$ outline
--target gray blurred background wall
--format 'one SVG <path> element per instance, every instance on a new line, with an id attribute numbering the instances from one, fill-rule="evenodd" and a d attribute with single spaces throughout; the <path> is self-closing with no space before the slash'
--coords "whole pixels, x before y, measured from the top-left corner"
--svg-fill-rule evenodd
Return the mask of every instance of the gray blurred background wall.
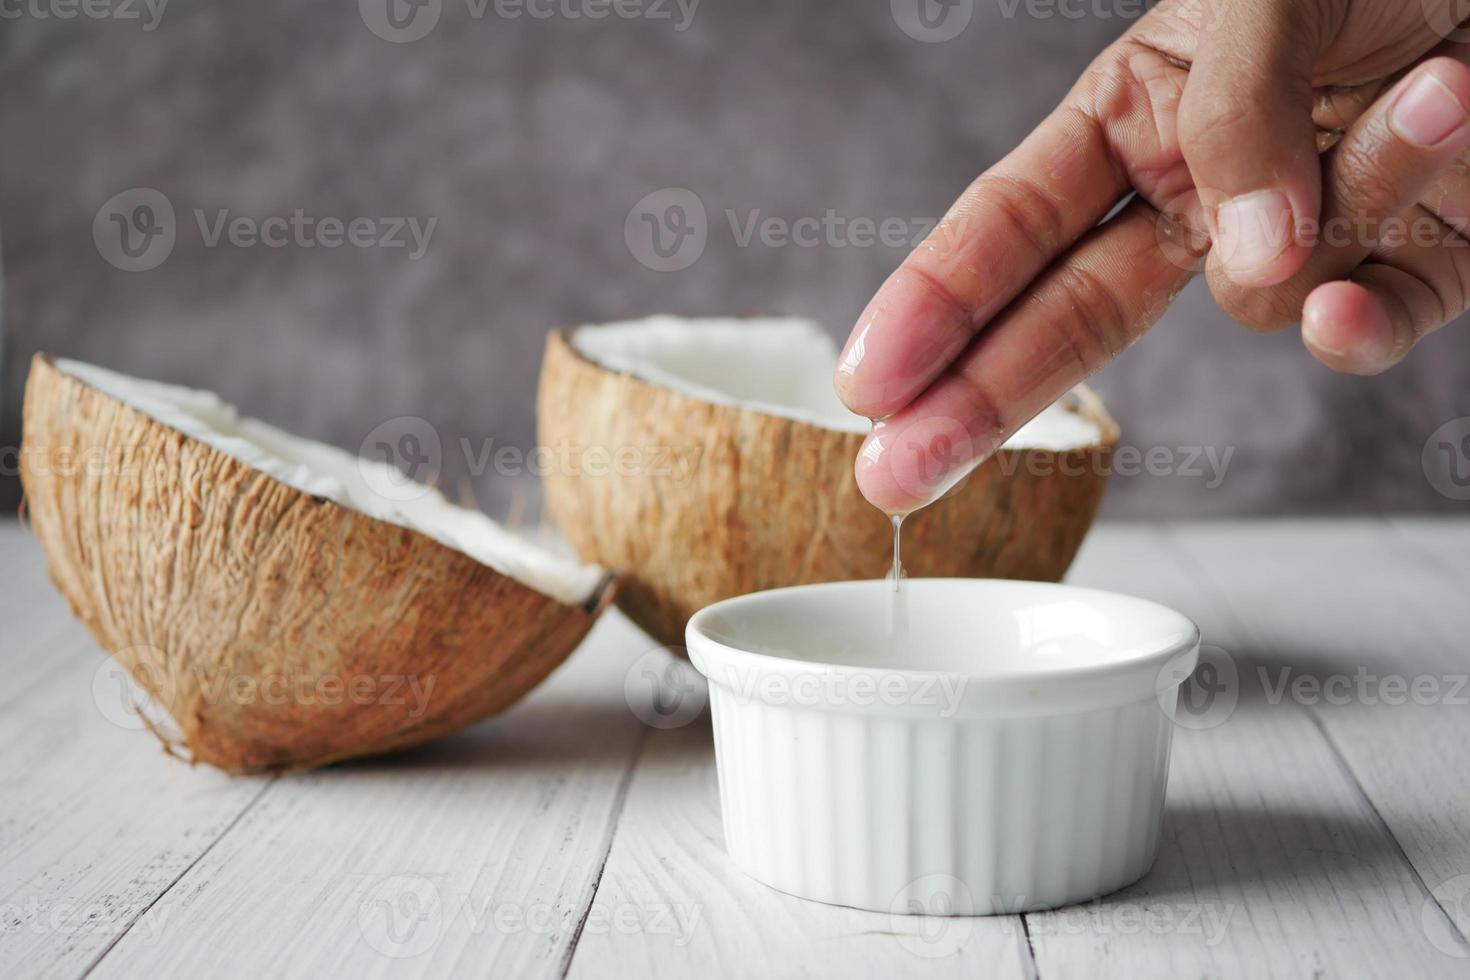
<path id="1" fill-rule="evenodd" d="M 942 44 L 909 37 L 913 0 L 700 0 L 623 0 L 642 16 L 592 18 L 599 0 L 532 0 L 535 16 L 518 0 L 392 0 L 331 2 L 161 0 L 28 0 L 4 3 L 0 29 L 0 221 L 8 296 L 0 502 L 13 513 L 21 389 L 33 351 L 56 351 L 137 374 L 214 389 L 252 414 L 354 450 L 377 425 L 400 414 L 426 417 L 442 433 L 446 485 L 469 479 L 481 504 L 497 517 L 524 503 L 535 518 L 534 480 L 511 473 L 474 476 L 460 445 L 532 447 L 535 368 L 549 327 L 657 313 L 803 313 L 842 337 L 872 291 L 904 255 L 905 247 L 743 244 L 729 222 L 826 216 L 919 221 L 939 215 L 968 181 L 1017 142 L 1061 96 L 1087 61 L 1129 23 L 1116 17 L 1028 16 L 1026 4 L 973 0 L 969 24 Z M 1470 413 L 1470 334 L 1456 324 L 1429 341 L 1395 372 L 1371 381 L 1336 377 L 1308 358 L 1294 333 L 1260 338 L 1228 323 L 1196 283 L 1151 335 L 1096 379 L 1129 444 L 1184 455 L 1206 446 L 1228 467 L 1116 478 L 1105 507 L 1114 517 L 1455 509 L 1466 504 L 1433 489 L 1420 456 L 1437 426 Z M 298 209 L 308 218 L 371 219 L 374 236 L 398 218 L 437 221 L 421 254 L 407 231 L 403 247 L 208 244 L 218 218 L 289 216 Z M 643 197 L 666 187 L 692 190 L 707 213 L 705 251 L 685 270 L 648 269 L 625 238 L 625 220 Z M 175 211 L 173 249 L 130 260 L 94 244 L 94 223 L 160 197 Z"/>

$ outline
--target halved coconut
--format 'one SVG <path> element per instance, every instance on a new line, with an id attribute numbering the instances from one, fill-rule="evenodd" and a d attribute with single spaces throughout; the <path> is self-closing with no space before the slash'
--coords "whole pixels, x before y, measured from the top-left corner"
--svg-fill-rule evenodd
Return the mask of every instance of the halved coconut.
<path id="1" fill-rule="evenodd" d="M 544 678 L 580 641 L 615 590 L 603 571 L 546 553 L 424 486 L 386 497 L 374 488 L 406 486 L 399 470 L 241 418 L 212 394 L 138 380 L 86 364 L 36 356 L 25 395 L 22 470 L 30 519 L 48 557 L 51 578 L 96 639 L 172 719 L 192 757 L 234 771 L 305 767 L 423 743 L 505 708 Z"/>
<path id="2" fill-rule="evenodd" d="M 547 344 L 538 400 L 538 440 L 554 461 L 544 481 L 549 511 L 583 558 L 626 573 L 617 602 L 631 618 L 662 643 L 679 645 L 687 618 L 708 603 L 756 590 L 804 583 L 882 577 L 889 568 L 892 532 L 888 519 L 860 496 L 853 474 L 854 457 L 870 423 L 843 408 L 830 387 L 837 350 L 817 325 L 798 319 L 704 320 L 657 318 L 553 333 Z M 903 563 L 911 574 L 1057 580 L 1064 574 L 1091 523 L 1104 491 L 1118 429 L 1091 391 L 1082 387 L 1035 419 L 948 497 L 906 519 L 903 528 Z"/>

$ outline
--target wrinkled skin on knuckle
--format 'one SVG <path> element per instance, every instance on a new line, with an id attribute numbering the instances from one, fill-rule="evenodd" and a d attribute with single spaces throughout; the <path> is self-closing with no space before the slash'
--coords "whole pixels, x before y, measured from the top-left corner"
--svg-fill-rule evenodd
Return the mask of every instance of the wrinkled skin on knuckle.
<path id="1" fill-rule="evenodd" d="M 1054 328 L 1059 332 L 1059 340 L 1072 355 L 1087 377 L 1112 360 L 1128 346 L 1131 331 L 1127 311 L 1123 309 L 1104 283 L 1090 270 L 1079 267 L 1063 267 L 1058 269 L 1051 286 Z"/>
<path id="2" fill-rule="evenodd" d="M 1253 99 L 1238 93 L 1208 92 L 1197 86 L 1186 86 L 1179 108 L 1179 130 L 1181 147 L 1186 157 L 1196 156 L 1195 165 L 1199 163 L 1199 155 L 1208 155 L 1217 147 L 1238 141 L 1237 133 L 1257 109 Z"/>
<path id="3" fill-rule="evenodd" d="M 963 253 L 965 243 L 974 228 L 976 213 L 983 214 L 988 220 L 1005 222 L 1008 230 L 1035 255 L 1044 259 L 1055 254 L 1061 247 L 1060 230 L 1066 222 L 1059 204 L 1031 180 L 1020 176 L 1007 176 L 989 172 L 977 178 L 966 191 L 961 203 L 951 211 L 930 236 L 935 244 L 937 258 L 948 261 Z"/>
<path id="4" fill-rule="evenodd" d="M 1251 288 L 1236 284 L 1217 269 L 1212 268 L 1207 275 L 1209 286 L 1217 304 L 1233 321 L 1256 333 L 1275 333 L 1295 326 L 1300 320 L 1304 298 L 1299 298 L 1289 284 L 1268 288 Z"/>
<path id="5" fill-rule="evenodd" d="M 1403 209 L 1409 202 L 1402 200 L 1402 193 L 1389 176 L 1385 174 L 1376 156 L 1381 148 L 1379 141 L 1359 140 L 1355 139 L 1341 144 L 1333 151 L 1330 167 L 1335 194 L 1340 204 L 1337 210 L 1350 219 L 1359 213 L 1376 216 L 1389 216 Z"/>
<path id="6" fill-rule="evenodd" d="M 1180 149 L 1177 122 L 1187 72 L 1172 55 L 1129 34 L 1114 44 L 1090 66 L 1068 99 L 1073 109 L 1092 123 L 1108 147 L 1110 157 L 1122 178 L 1157 208 L 1191 188 L 1189 172 Z"/>

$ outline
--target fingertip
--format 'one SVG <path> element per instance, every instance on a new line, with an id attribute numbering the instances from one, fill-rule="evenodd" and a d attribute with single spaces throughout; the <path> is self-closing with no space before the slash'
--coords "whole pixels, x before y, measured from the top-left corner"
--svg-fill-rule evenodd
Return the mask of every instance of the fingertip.
<path id="1" fill-rule="evenodd" d="M 1243 287 L 1258 288 L 1277 285 L 1289 279 L 1303 267 L 1311 250 L 1298 240 L 1297 227 L 1304 206 L 1292 202 L 1287 194 L 1278 190 L 1264 190 L 1239 195 L 1218 206 L 1214 213 L 1214 252 L 1221 269 L 1231 281 Z"/>
<path id="2" fill-rule="evenodd" d="M 858 488 L 863 497 L 886 515 L 905 515 L 924 505 L 925 501 L 916 498 L 902 486 L 892 469 L 890 455 L 886 451 L 882 434 L 875 432 L 867 437 L 855 460 L 854 473 Z"/>
<path id="3" fill-rule="evenodd" d="M 1303 309 L 1302 333 L 1305 346 L 1323 364 L 1339 372 L 1360 375 L 1372 375 L 1384 371 L 1394 363 L 1394 329 L 1389 315 L 1378 298 L 1361 285 L 1347 281 L 1325 283 L 1309 295 Z"/>
<path id="4" fill-rule="evenodd" d="M 1421 69 L 1431 73 L 1455 95 L 1462 103 L 1470 105 L 1470 66 L 1454 57 L 1442 55 L 1426 59 Z"/>
<path id="5" fill-rule="evenodd" d="M 833 377 L 833 386 L 839 398 L 849 411 L 869 419 L 879 419 L 890 415 L 904 407 L 907 401 L 889 385 L 880 380 L 870 380 L 866 373 L 861 375 L 845 370 L 840 364 Z"/>
<path id="6" fill-rule="evenodd" d="M 1402 83 L 1393 98 L 1388 115 L 1388 125 L 1398 138 L 1416 147 L 1447 152 L 1464 146 L 1470 139 L 1470 68 L 1450 58 L 1440 57 L 1424 63 Z"/>

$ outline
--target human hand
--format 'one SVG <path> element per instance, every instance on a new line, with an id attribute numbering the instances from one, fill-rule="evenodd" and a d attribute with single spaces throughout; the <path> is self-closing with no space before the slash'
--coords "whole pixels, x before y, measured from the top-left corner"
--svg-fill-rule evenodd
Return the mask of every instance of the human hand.
<path id="1" fill-rule="evenodd" d="M 1202 265 L 1218 302 L 1232 317 L 1256 329 L 1276 330 L 1302 321 L 1305 345 L 1326 365 L 1350 373 L 1373 374 L 1400 360 L 1416 341 L 1470 306 L 1470 173 L 1456 161 L 1470 142 L 1470 45 L 1447 39 L 1455 0 L 1166 0 L 1099 56 L 1060 105 L 1019 147 L 975 181 L 867 305 L 842 353 L 834 384 L 850 410 L 885 422 L 866 441 L 855 466 L 860 490 L 886 513 L 906 513 L 936 498 L 1028 420 L 1143 334 Z M 1114 217 L 1098 225 L 1128 194 L 1137 194 Z"/>

